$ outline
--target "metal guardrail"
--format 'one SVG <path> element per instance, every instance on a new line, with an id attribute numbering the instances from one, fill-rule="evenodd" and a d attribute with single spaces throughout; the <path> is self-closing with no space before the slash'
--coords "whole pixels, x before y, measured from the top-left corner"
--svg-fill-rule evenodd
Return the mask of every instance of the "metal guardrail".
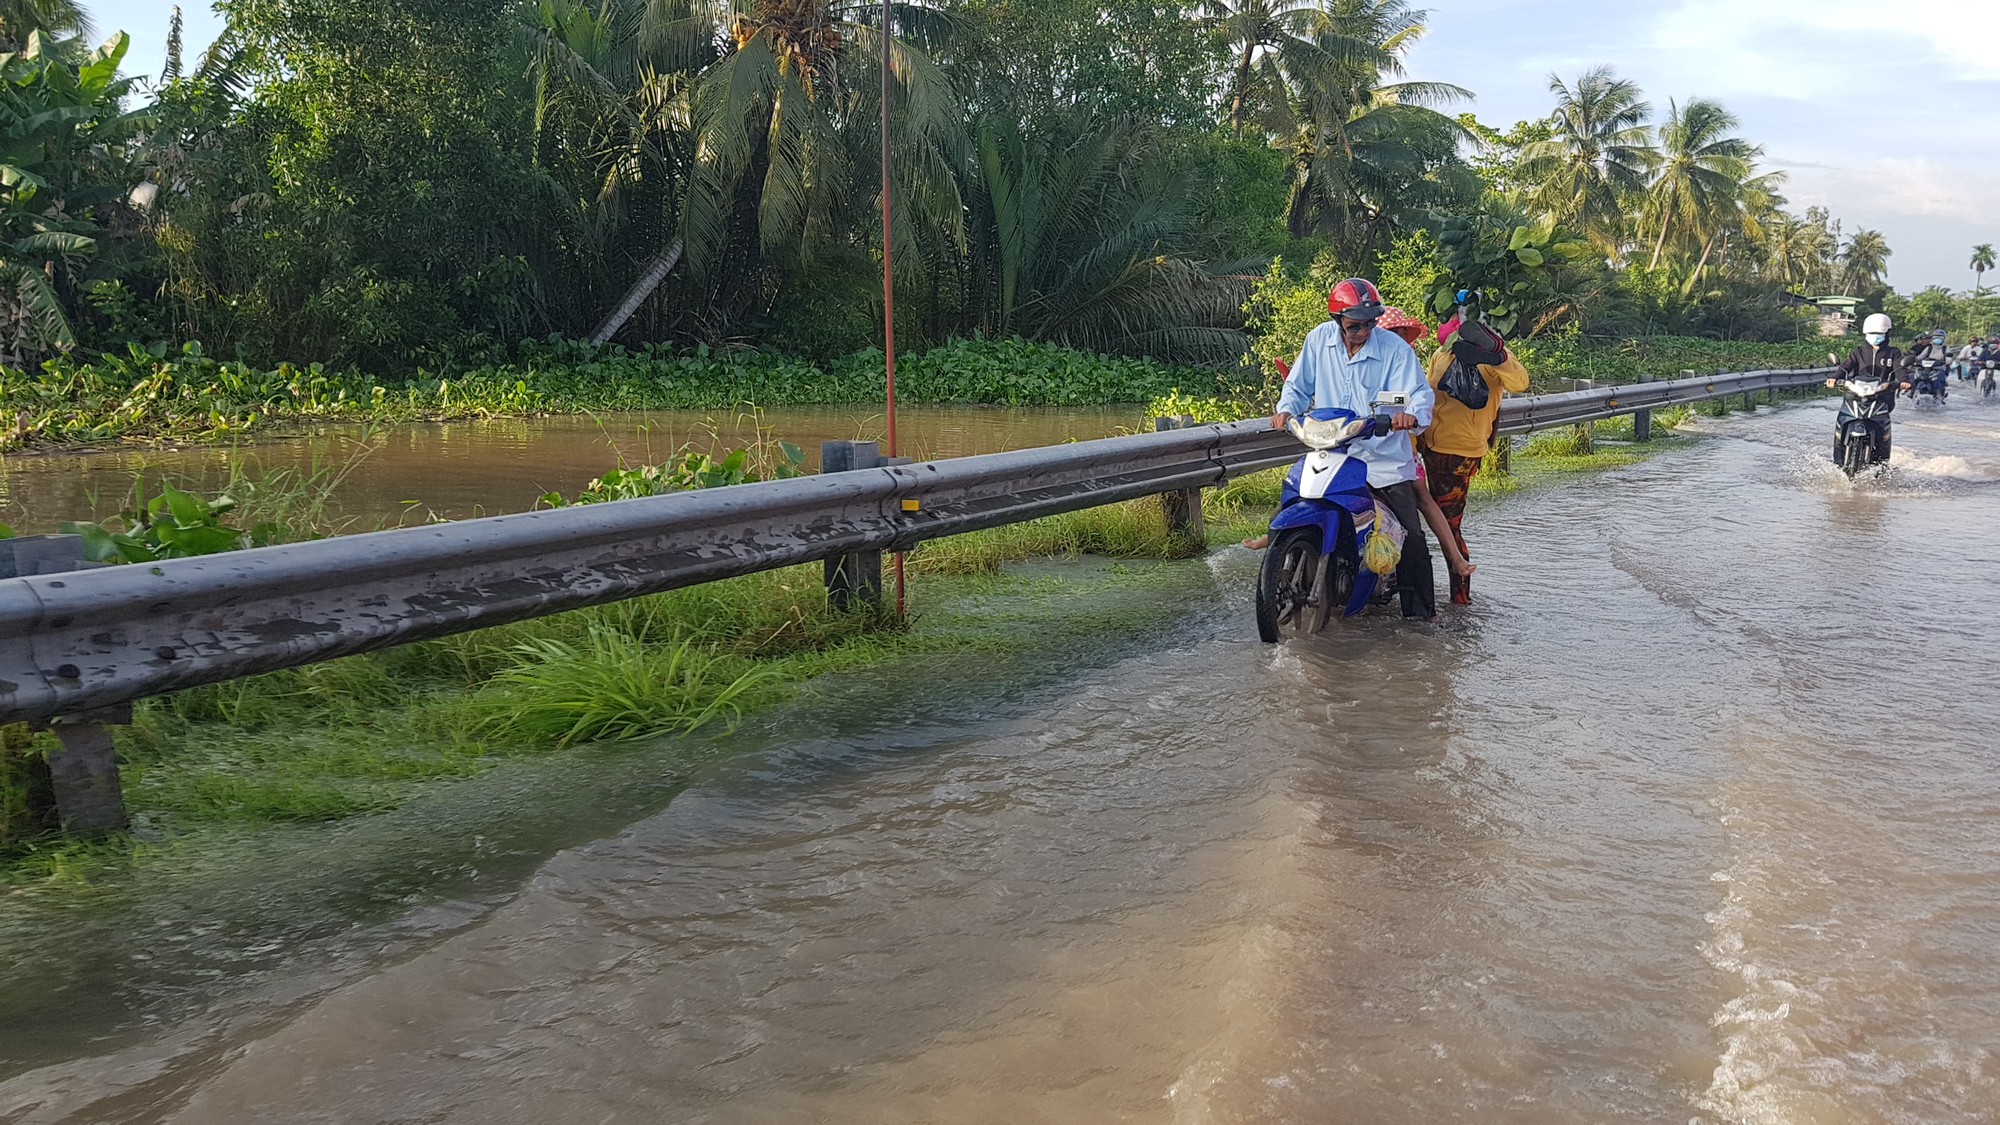
<path id="1" fill-rule="evenodd" d="M 1199 532 L 1199 491 L 1246 472 L 1290 464 L 1300 453 L 1295 440 L 1258 419 L 934 462 L 888 465 L 786 480 L 364 534 L 180 560 L 81 570 L 74 536 L 4 541 L 0 569 L 0 722 L 53 723 L 64 745 L 47 759 L 65 831 L 111 831 L 126 823 L 108 724 L 129 720 L 129 703 L 148 696 L 796 564 L 909 548 L 926 540 L 1156 494 L 1169 496 L 1165 515 L 1177 530 Z M 1528 397 L 1502 403 L 1498 431 L 1507 435 L 1644 411 L 1656 407 L 1814 382 L 1828 373 L 1822 370 L 1734 374 Z"/>
<path id="2" fill-rule="evenodd" d="M 0 722 L 42 721 L 200 685 L 858 551 L 902 549 L 935 538 L 1153 494 L 1217 485 L 1236 473 L 1287 463 L 1297 452 L 1292 437 L 1252 422 L 1154 433 L 951 460 L 863 470 L 348 536 L 195 558 L 0 579 Z"/>
<path id="3" fill-rule="evenodd" d="M 1832 367 L 1722 374 L 1668 381 L 1648 382 L 1511 399 L 1502 404 L 1497 433 L 1509 435 L 1610 418 L 1652 409 L 1762 391 L 1804 386 L 1821 382 L 1832 374 Z"/>
<path id="4" fill-rule="evenodd" d="M 1252 420 L 1017 451 L 394 530 L 149 564 L 0 579 L 0 723 L 48 720 L 195 686 L 859 551 L 905 549 L 931 539 L 1144 496 L 1214 486 L 1240 473 L 1287 464 L 1299 454 L 1293 438 Z M 1502 403 L 1499 431 L 1510 434 L 1824 378 L 1824 370 L 1746 373 L 1535 396 Z"/>

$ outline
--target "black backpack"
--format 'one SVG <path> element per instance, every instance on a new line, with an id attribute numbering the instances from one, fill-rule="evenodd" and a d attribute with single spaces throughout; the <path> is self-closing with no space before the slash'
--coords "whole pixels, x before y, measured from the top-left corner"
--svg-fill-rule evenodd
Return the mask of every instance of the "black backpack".
<path id="1" fill-rule="evenodd" d="M 1489 404 L 1491 390 L 1479 366 L 1495 365 L 1505 361 L 1504 344 L 1499 336 L 1482 322 L 1463 319 L 1451 345 L 1452 359 L 1438 386 L 1439 390 L 1473 410 L 1481 410 Z"/>

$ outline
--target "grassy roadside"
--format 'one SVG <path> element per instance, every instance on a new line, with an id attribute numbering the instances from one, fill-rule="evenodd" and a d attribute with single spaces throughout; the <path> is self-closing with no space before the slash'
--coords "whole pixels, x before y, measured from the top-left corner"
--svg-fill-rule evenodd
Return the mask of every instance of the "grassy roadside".
<path id="1" fill-rule="evenodd" d="M 116 733 L 134 836 L 98 843 L 63 841 L 29 829 L 0 840 L 0 886 L 88 885 L 94 876 L 194 833 L 334 821 L 396 809 L 435 783 L 469 778 L 512 759 L 553 754 L 589 742 L 658 739 L 668 769 L 698 760 L 709 735 L 812 691 L 816 683 L 901 662 L 974 656 L 1021 642 L 990 629 L 996 595 L 1064 606 L 1063 617 L 1088 610 L 1088 590 L 1073 583 L 1003 574 L 1005 563 L 1060 557 L 1160 560 L 1189 557 L 1202 546 L 1166 534 L 1158 500 L 1150 498 L 927 543 L 909 558 L 915 612 L 902 624 L 870 612 L 841 613 L 827 608 L 818 566 L 794 567 L 187 691 L 140 703 L 131 726 Z M 1217 493 L 1209 507 L 1220 524 L 1247 516 L 1243 494 Z M 0 778 L 0 795 L 17 814 L 27 799 L 22 769 Z M 9 759 L 46 750 L 49 735 L 35 735 Z M 975 600 L 985 607 L 975 621 L 954 609 Z"/>

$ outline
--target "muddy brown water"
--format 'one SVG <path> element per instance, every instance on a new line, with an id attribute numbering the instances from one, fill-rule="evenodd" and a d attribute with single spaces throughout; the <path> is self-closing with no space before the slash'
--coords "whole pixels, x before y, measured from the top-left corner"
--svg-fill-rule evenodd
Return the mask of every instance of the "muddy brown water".
<path id="1" fill-rule="evenodd" d="M 331 490 L 330 516 L 349 531 L 528 510 L 547 491 L 572 496 L 609 469 L 659 463 L 686 445 L 713 452 L 785 440 L 801 447 L 809 469 L 816 469 L 823 440 L 883 440 L 885 419 L 879 408 L 794 406 L 762 414 L 678 411 L 496 419 L 388 427 L 373 432 L 350 426 L 327 427 L 232 447 L 122 448 L 0 455 L 0 519 L 22 533 L 55 531 L 66 520 L 113 517 L 128 505 L 134 479 L 166 480 L 211 494 L 224 491 L 235 474 L 255 481 L 277 471 L 339 478 Z M 922 406 L 899 408 L 899 449 L 907 455 L 931 459 L 1011 450 L 1109 436 L 1141 425 L 1143 405 L 1077 408 Z"/>
<path id="2" fill-rule="evenodd" d="M 812 718 L 619 829 L 559 851 L 505 891 L 423 938 L 360 937 L 270 980 L 188 979 L 209 1007 L 102 1050 L 78 1045 L 0 1081 L 0 1119 L 13 1121 L 346 1122 L 1512 1122 L 1971 1123 L 2000 1118 L 2000 701 L 1992 677 L 2000 551 L 2000 409 L 1958 403 L 1899 412 L 1895 466 L 1852 484 L 1825 463 L 1831 410 L 1813 406 L 1701 423 L 1713 439 L 1573 487 L 1487 501 L 1471 517 L 1479 604 L 1430 629 L 1369 617 L 1312 642 L 1258 645 L 1247 599 L 1256 559 L 1235 548 L 1183 566 L 1172 623 L 1062 657 L 1060 671 L 967 673 Z M 22 1058 L 35 1030 L 0 1028 L 0 1056 Z"/>

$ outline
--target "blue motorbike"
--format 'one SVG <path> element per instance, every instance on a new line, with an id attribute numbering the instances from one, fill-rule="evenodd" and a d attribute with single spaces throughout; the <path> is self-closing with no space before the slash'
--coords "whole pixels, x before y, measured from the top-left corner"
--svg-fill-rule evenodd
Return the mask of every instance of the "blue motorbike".
<path id="1" fill-rule="evenodd" d="M 1377 592 L 1378 575 L 1363 565 L 1370 539 L 1380 531 L 1378 518 L 1394 522 L 1369 491 L 1366 462 L 1346 450 L 1352 442 L 1391 430 L 1388 414 L 1360 417 L 1343 409 L 1318 409 L 1290 422 L 1290 431 L 1310 450 L 1290 471 L 1284 482 L 1279 510 L 1270 523 L 1270 538 L 1257 586 L 1256 609 L 1259 634 L 1264 642 L 1275 643 L 1287 632 L 1301 637 L 1322 631 L 1336 613 L 1348 618 L 1365 610 Z"/>

